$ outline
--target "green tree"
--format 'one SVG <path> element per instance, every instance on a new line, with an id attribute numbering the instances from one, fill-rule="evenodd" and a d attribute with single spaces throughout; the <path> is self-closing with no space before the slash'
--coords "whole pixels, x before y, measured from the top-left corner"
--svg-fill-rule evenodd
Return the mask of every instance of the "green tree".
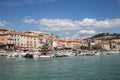
<path id="1" fill-rule="evenodd" d="M 42 47 L 42 49 L 47 49 L 47 45 L 45 43 Z"/>
<path id="2" fill-rule="evenodd" d="M 82 46 L 84 45 L 80 46 L 80 49 L 85 50 L 90 49 L 86 46 Z"/>

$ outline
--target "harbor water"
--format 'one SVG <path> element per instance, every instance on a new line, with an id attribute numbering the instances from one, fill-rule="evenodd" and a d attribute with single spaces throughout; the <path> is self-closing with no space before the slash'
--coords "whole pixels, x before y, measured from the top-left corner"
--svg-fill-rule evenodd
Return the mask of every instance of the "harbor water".
<path id="1" fill-rule="evenodd" d="M 17 58 L 12 58 L 0 57 L 0 80 L 120 80 L 120 55 L 103 55 L 99 56 L 85 56 L 69 57 L 51 58 L 39 58 L 35 59 Z"/>

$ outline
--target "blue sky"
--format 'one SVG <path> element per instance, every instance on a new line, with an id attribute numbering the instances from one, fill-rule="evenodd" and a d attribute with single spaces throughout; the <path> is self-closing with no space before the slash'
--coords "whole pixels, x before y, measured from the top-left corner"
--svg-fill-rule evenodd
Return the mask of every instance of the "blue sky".
<path id="1" fill-rule="evenodd" d="M 22 31 L 33 30 L 49 32 L 57 35 L 61 37 L 77 37 L 81 35 L 82 36 L 89 36 L 94 35 L 101 32 L 118 33 L 120 33 L 120 0 L 0 0 L 0 27 L 3 28 L 11 28 L 18 31 Z"/>

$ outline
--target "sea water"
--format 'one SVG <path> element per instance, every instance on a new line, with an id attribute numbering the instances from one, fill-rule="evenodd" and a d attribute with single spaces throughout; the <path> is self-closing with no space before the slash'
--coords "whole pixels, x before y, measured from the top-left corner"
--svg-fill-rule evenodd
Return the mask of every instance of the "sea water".
<path id="1" fill-rule="evenodd" d="M 86 56 L 74 57 L 70 57 L 52 58 L 39 58 L 35 59 L 17 58 L 12 58 L 0 57 L 0 80 L 120 80 L 120 55 L 103 55 L 101 56 Z"/>

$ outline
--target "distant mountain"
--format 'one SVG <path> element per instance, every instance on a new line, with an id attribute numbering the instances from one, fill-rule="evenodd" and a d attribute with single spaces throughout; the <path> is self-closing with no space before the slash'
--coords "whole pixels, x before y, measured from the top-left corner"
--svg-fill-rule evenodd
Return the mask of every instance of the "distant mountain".
<path id="1" fill-rule="evenodd" d="M 118 33 L 112 33 L 114 34 L 106 33 L 100 33 L 96 35 L 95 34 L 92 38 L 91 36 L 91 39 L 101 39 L 105 40 L 114 39 L 120 39 L 120 34 Z"/>

